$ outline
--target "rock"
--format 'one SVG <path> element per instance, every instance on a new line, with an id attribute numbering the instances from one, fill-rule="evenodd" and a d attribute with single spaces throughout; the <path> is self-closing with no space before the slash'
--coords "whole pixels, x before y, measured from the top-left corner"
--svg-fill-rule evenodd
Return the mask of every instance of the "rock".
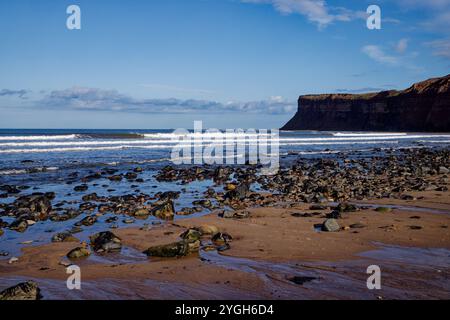
<path id="1" fill-rule="evenodd" d="M 149 216 L 150 215 L 150 211 L 148 209 L 144 208 L 139 208 L 141 209 L 137 209 L 134 213 L 134 216 L 141 217 Z"/>
<path id="2" fill-rule="evenodd" d="M 174 257 L 179 257 L 186 256 L 192 253 L 198 253 L 200 246 L 200 241 L 190 242 L 186 240 L 181 241 L 165 245 L 158 246 L 152 247 L 143 252 L 148 256 L 157 257 L 167 257 L 165 258 Z"/>
<path id="3" fill-rule="evenodd" d="M 3 236 L 4 232 L 3 229 L 0 229 L 0 237 Z"/>
<path id="4" fill-rule="evenodd" d="M 329 232 L 336 232 L 340 230 L 340 227 L 338 223 L 335 219 L 327 219 L 324 223 L 322 227 L 322 231 Z"/>
<path id="5" fill-rule="evenodd" d="M 123 177 L 120 175 L 115 175 L 108 177 L 109 180 L 114 182 L 118 182 L 122 181 Z"/>
<path id="6" fill-rule="evenodd" d="M 212 241 L 216 244 L 223 244 L 229 242 L 230 242 L 233 240 L 232 236 L 226 233 L 224 233 L 218 232 L 220 233 L 216 233 L 212 238 Z"/>
<path id="7" fill-rule="evenodd" d="M 0 185 L 0 190 L 6 192 L 6 194 L 17 194 L 21 192 L 16 186 L 6 185 L 2 185 L 1 187 Z"/>
<path id="8" fill-rule="evenodd" d="M 89 202 L 85 202 L 81 204 L 80 203 L 79 210 L 84 211 L 94 211 L 97 207 L 97 205 L 93 203 Z"/>
<path id="9" fill-rule="evenodd" d="M 102 178 L 102 174 L 98 172 L 97 173 L 91 174 L 83 178 L 82 179 L 83 182 L 89 182 L 100 179 Z M 78 175 L 73 176 L 75 177 Z"/>
<path id="10" fill-rule="evenodd" d="M 59 243 L 60 242 L 79 242 L 80 240 L 73 236 L 72 233 L 68 232 L 62 232 L 54 235 L 51 240 L 53 242 Z"/>
<path id="11" fill-rule="evenodd" d="M 89 249 L 82 247 L 77 247 L 69 252 L 67 255 L 68 258 L 73 260 L 83 258 L 90 256 L 91 253 Z"/>
<path id="12" fill-rule="evenodd" d="M 74 191 L 78 192 L 82 192 L 87 191 L 89 187 L 86 185 L 78 185 L 80 186 L 75 186 L 74 189 Z"/>
<path id="13" fill-rule="evenodd" d="M 132 172 L 128 172 L 125 176 L 126 179 L 129 180 L 133 180 L 137 178 L 139 176 L 136 173 Z"/>
<path id="14" fill-rule="evenodd" d="M 172 200 L 170 200 L 158 206 L 157 206 L 150 211 L 151 214 L 156 217 L 165 220 L 169 220 L 173 219 L 175 214 L 175 210 L 174 205 Z"/>
<path id="15" fill-rule="evenodd" d="M 354 212 L 358 211 L 358 209 L 355 205 L 344 203 L 340 203 L 336 209 L 336 210 L 340 212 Z"/>
<path id="16" fill-rule="evenodd" d="M 107 232 L 102 232 L 94 235 L 90 237 L 91 245 L 93 247 L 94 251 L 98 253 L 103 252 L 115 252 L 120 251 L 122 247 L 121 243 L 121 239 L 116 236 L 112 232 L 106 231 Z"/>
<path id="17" fill-rule="evenodd" d="M 237 187 L 237 185 L 232 183 L 228 183 L 230 184 L 226 184 L 225 189 L 225 190 L 230 191 L 232 191 L 236 189 Z"/>
<path id="18" fill-rule="evenodd" d="M 341 219 L 342 217 L 342 215 L 340 211 L 335 210 L 325 216 L 329 219 Z"/>
<path id="19" fill-rule="evenodd" d="M 131 218 L 126 218 L 128 219 L 124 219 L 122 222 L 126 224 L 132 224 L 136 221 L 135 220 Z"/>
<path id="20" fill-rule="evenodd" d="M 93 194 L 89 194 L 82 197 L 82 201 L 87 202 L 92 201 L 96 201 L 98 200 L 98 196 L 97 193 L 91 193 Z"/>
<path id="21" fill-rule="evenodd" d="M 154 196 L 158 197 L 161 202 L 166 202 L 170 200 L 173 200 L 178 199 L 181 193 L 180 192 L 170 191 L 166 191 L 168 192 L 158 193 Z"/>
<path id="22" fill-rule="evenodd" d="M 219 233 L 219 231 L 218 227 L 211 225 L 203 225 L 199 227 L 194 228 L 197 230 L 203 235 L 214 235 L 218 233 Z"/>
<path id="23" fill-rule="evenodd" d="M 27 221 L 20 218 L 18 218 L 10 224 L 9 229 L 12 230 L 22 233 L 26 231 L 28 227 L 28 225 Z"/>
<path id="24" fill-rule="evenodd" d="M 5 290 L 0 293 L 0 300 L 39 300 L 43 298 L 40 293 L 41 291 L 37 284 L 32 281 L 26 281 L 28 282 L 21 283 Z"/>
<path id="25" fill-rule="evenodd" d="M 83 232 L 83 229 L 81 227 L 77 226 L 73 226 L 69 231 L 70 233 L 75 234 Z"/>
<path id="26" fill-rule="evenodd" d="M 182 208 L 181 211 L 177 212 L 177 215 L 184 216 L 191 215 L 197 212 L 196 211 L 194 208 L 189 208 L 185 207 L 187 208 Z"/>
<path id="27" fill-rule="evenodd" d="M 225 196 L 225 199 L 234 200 L 242 200 L 246 198 L 248 193 L 250 192 L 249 185 L 245 183 L 243 183 L 237 187 L 233 190 L 232 191 L 228 191 Z"/>
<path id="28" fill-rule="evenodd" d="M 118 217 L 114 216 L 115 217 L 110 217 L 105 220 L 105 222 L 109 224 L 109 223 L 113 223 L 118 221 Z"/>
<path id="29" fill-rule="evenodd" d="M 250 212 L 248 211 L 238 211 L 234 214 L 234 218 L 237 219 L 245 219 L 250 217 Z"/>
<path id="30" fill-rule="evenodd" d="M 56 193 L 54 192 L 46 192 L 44 195 L 44 197 L 51 201 L 52 199 L 53 201 L 56 197 Z"/>
<path id="31" fill-rule="evenodd" d="M 219 212 L 219 216 L 226 219 L 244 219 L 249 217 L 250 216 L 250 212 L 248 211 L 239 211 L 223 210 L 220 214 Z"/>
<path id="32" fill-rule="evenodd" d="M 439 174 L 448 174 L 450 171 L 448 168 L 442 166 L 440 167 L 439 168 Z"/>
<path id="33" fill-rule="evenodd" d="M 7 227 L 9 226 L 9 224 L 1 219 L 0 220 L 0 228 Z"/>
<path id="34" fill-rule="evenodd" d="M 230 219 L 234 218 L 235 214 L 235 211 L 229 210 L 223 210 L 223 211 L 219 213 L 219 216 L 226 219 Z"/>
<path id="35" fill-rule="evenodd" d="M 97 222 L 97 216 L 93 215 L 92 216 L 88 216 L 84 218 L 79 222 L 75 225 L 79 226 L 82 225 L 87 226 L 91 226 L 95 223 Z"/>
<path id="36" fill-rule="evenodd" d="M 31 218 L 36 221 L 46 220 L 48 218 L 48 214 L 51 212 L 52 208 L 50 199 L 45 196 L 44 194 L 40 193 L 34 193 L 31 195 L 23 196 L 17 199 L 13 204 L 21 211 L 30 213 L 29 219 Z"/>
<path id="37" fill-rule="evenodd" d="M 181 238 L 185 240 L 191 241 L 195 241 L 200 240 L 200 239 L 202 235 L 200 232 L 194 229 L 190 229 L 184 232 L 184 233 L 180 235 L 180 239 Z"/>
<path id="38" fill-rule="evenodd" d="M 77 217 L 82 213 L 78 211 L 73 209 L 67 209 L 63 214 L 51 213 L 50 216 L 49 215 L 51 221 L 61 222 L 64 221 L 69 221 L 67 220 L 73 219 Z"/>
<path id="39" fill-rule="evenodd" d="M 11 257 L 8 262 L 8 264 L 11 264 L 16 263 L 20 260 L 16 257 Z"/>
<path id="40" fill-rule="evenodd" d="M 210 200 L 197 200 L 199 201 L 194 201 L 193 204 L 195 206 L 200 206 L 204 208 L 211 208 L 212 206 L 212 204 Z"/>

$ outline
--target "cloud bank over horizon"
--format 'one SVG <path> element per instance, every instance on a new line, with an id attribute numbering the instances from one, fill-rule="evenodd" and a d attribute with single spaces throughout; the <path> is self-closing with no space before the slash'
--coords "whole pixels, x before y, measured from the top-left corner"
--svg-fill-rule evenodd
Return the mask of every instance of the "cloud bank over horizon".
<path id="1" fill-rule="evenodd" d="M 174 98 L 158 99 L 138 99 L 126 94 L 123 94 L 116 90 L 109 90 L 85 87 L 73 87 L 68 89 L 51 91 L 40 98 L 33 101 L 26 108 L 65 110 L 74 111 L 96 111 L 119 112 L 135 113 L 158 114 L 216 113 L 239 113 L 290 114 L 296 111 L 298 104 L 294 101 L 290 101 L 278 96 L 269 98 L 265 100 L 244 102 L 235 101 L 223 102 L 193 99 L 178 99 Z M 16 91 L 6 91 L 5 89 L 0 91 L 0 96 L 3 91 L 18 95 L 21 93 L 24 94 L 29 91 L 24 90 Z"/>

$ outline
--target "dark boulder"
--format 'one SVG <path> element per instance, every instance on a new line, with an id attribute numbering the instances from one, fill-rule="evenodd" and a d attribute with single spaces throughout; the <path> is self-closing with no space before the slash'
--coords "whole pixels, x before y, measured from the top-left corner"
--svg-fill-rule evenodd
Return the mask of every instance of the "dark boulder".
<path id="1" fill-rule="evenodd" d="M 151 209 L 150 214 L 158 218 L 165 220 L 170 220 L 174 218 L 175 212 L 173 201 L 172 202 L 171 200 L 166 202 Z"/>
<path id="2" fill-rule="evenodd" d="M 77 247 L 69 252 L 67 255 L 68 258 L 72 260 L 74 260 L 87 257 L 91 255 L 91 253 L 89 249 L 82 247 Z"/>
<path id="3" fill-rule="evenodd" d="M 73 236 L 72 233 L 68 232 L 62 232 L 54 235 L 51 240 L 53 242 L 57 242 L 55 243 L 62 242 L 79 242 L 80 240 Z"/>
<path id="4" fill-rule="evenodd" d="M 95 252 L 99 253 L 104 252 L 115 252 L 120 251 L 122 247 L 121 241 L 122 240 L 112 233 L 113 232 L 105 231 L 107 232 L 102 232 L 94 235 L 90 237 L 91 245 Z"/>
<path id="5" fill-rule="evenodd" d="M 78 192 L 82 192 L 87 191 L 89 187 L 86 185 L 81 185 L 74 187 L 74 191 Z"/>
<path id="6" fill-rule="evenodd" d="M 200 241 L 192 241 L 183 240 L 169 244 L 152 247 L 143 252 L 148 256 L 168 258 L 173 257 L 179 257 L 186 256 L 192 253 L 198 253 L 200 246 Z"/>
<path id="7" fill-rule="evenodd" d="M 6 289 L 0 293 L 0 300 L 39 300 L 43 298 L 40 293 L 40 289 L 36 283 L 32 281 L 28 281 Z"/>
<path id="8" fill-rule="evenodd" d="M 242 200 L 246 198 L 248 193 L 250 192 L 249 185 L 245 183 L 243 183 L 237 187 L 233 190 L 226 193 L 225 195 L 225 199 L 234 200 Z"/>

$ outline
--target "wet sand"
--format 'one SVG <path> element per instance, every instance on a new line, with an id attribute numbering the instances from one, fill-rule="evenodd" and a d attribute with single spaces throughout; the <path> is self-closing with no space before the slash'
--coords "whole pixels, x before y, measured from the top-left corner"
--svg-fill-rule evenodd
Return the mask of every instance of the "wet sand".
<path id="1" fill-rule="evenodd" d="M 80 243 L 55 243 L 24 248 L 18 262 L 9 265 L 7 261 L 0 261 L 0 291 L 22 280 L 33 279 L 40 285 L 45 299 L 348 299 L 449 299 L 450 293 L 450 192 L 425 192 L 414 193 L 417 200 L 409 201 L 392 199 L 357 202 L 364 208 L 357 212 L 345 213 L 338 221 L 342 229 L 338 232 L 322 232 L 317 228 L 331 210 L 313 211 L 307 204 L 281 203 L 271 207 L 249 208 L 250 217 L 245 219 L 223 219 L 215 211 L 206 216 L 170 222 L 144 230 L 136 228 L 124 228 L 112 231 L 121 238 L 124 247 L 120 254 L 95 255 L 75 263 L 82 268 L 82 291 L 68 290 L 65 282 L 67 278 L 65 266 L 59 263 L 66 260 L 65 255 Z M 170 259 L 148 258 L 141 252 L 152 246 L 174 242 L 186 229 L 210 224 L 233 236 L 230 250 L 222 252 L 200 250 L 199 255 Z M 382 272 L 382 290 L 368 290 L 366 284 L 368 276 L 366 270 L 369 265 L 379 265 Z M 393 205 L 391 212 L 376 212 L 375 207 Z M 302 217 L 306 212 L 319 214 L 312 217 Z M 300 284 L 292 281 L 294 277 L 306 281 Z M 203 244 L 210 242 L 210 237 L 202 237 Z"/>

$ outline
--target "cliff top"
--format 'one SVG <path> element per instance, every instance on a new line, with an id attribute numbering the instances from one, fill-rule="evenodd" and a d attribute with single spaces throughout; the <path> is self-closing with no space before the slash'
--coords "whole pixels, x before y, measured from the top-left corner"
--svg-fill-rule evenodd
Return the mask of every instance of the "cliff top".
<path id="1" fill-rule="evenodd" d="M 323 100 L 367 100 L 375 98 L 384 98 L 402 95 L 407 94 L 423 94 L 430 93 L 437 94 L 446 92 L 450 92 L 450 74 L 443 77 L 436 78 L 432 78 L 421 82 L 416 83 L 407 89 L 403 90 L 393 90 L 369 93 L 361 94 L 326 94 L 306 95 L 300 96 L 299 100 L 314 100 L 318 101 Z"/>

